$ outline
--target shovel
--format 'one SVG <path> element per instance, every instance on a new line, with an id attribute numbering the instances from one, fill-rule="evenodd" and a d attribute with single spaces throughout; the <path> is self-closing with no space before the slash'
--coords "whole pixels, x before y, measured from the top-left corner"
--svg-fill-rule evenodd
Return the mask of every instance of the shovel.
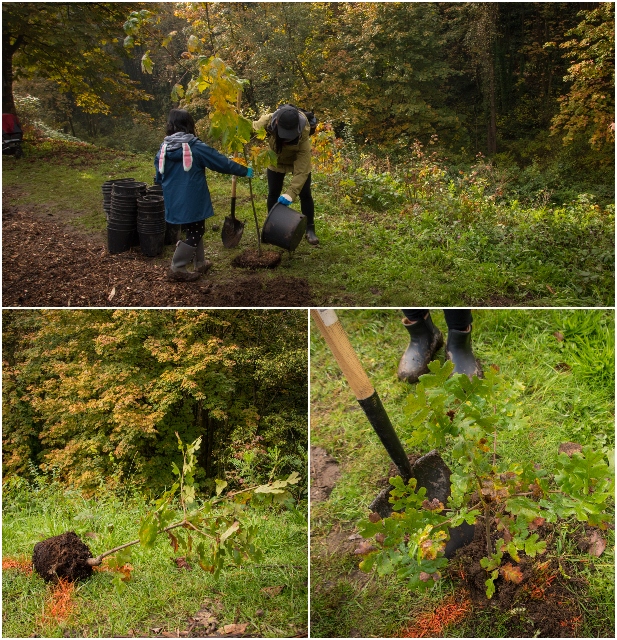
<path id="1" fill-rule="evenodd" d="M 225 217 L 221 233 L 222 242 L 225 248 L 233 248 L 237 246 L 243 234 L 244 228 L 244 223 L 236 219 L 235 215 L 236 199 L 236 192 L 237 176 L 233 175 L 232 180 L 231 215 Z"/>
<path id="2" fill-rule="evenodd" d="M 428 500 L 436 498 L 445 505 L 450 494 L 450 480 L 451 472 L 437 451 L 432 451 L 418 459 L 412 467 L 382 403 L 361 364 L 345 332 L 334 311 L 330 309 L 312 309 L 311 315 L 331 350 L 366 416 L 398 470 L 405 483 L 412 477 L 417 480 L 417 487 L 425 487 Z M 464 523 L 450 530 L 450 539 L 446 545 L 444 553 L 447 558 L 453 557 L 456 550 L 472 541 L 474 536 L 475 526 Z M 371 509 L 383 518 L 389 517 L 392 512 L 389 495 L 393 487 L 387 487 L 380 492 L 370 505 Z"/>

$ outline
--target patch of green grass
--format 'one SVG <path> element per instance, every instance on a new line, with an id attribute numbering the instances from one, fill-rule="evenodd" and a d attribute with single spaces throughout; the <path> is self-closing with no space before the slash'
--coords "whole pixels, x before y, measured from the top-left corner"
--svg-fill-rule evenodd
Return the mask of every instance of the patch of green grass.
<path id="1" fill-rule="evenodd" d="M 341 528 L 348 536 L 355 534 L 357 521 L 368 513 L 368 505 L 380 490 L 378 479 L 388 478 L 389 458 L 369 424 L 314 323 L 311 328 L 311 444 L 324 447 L 339 463 L 342 475 L 327 501 L 311 505 L 312 556 L 311 563 L 311 630 L 313 637 L 351 637 L 358 628 L 362 637 L 397 635 L 418 613 L 435 606 L 457 586 L 448 580 L 440 581 L 434 590 L 424 595 L 412 592 L 395 576 L 370 576 L 369 582 L 360 581 L 351 541 L 345 553 L 331 550 L 333 538 Z M 495 364 L 507 380 L 520 381 L 525 387 L 521 400 L 530 425 L 522 440 L 500 433 L 499 452 L 505 459 L 534 461 L 551 471 L 555 468 L 558 445 L 570 440 L 602 448 L 611 460 L 614 448 L 614 312 L 610 310 L 535 310 L 473 310 L 473 350 L 484 368 Z M 336 312 L 402 441 L 412 435 L 403 407 L 411 386 L 396 379 L 397 364 L 410 339 L 397 310 L 344 310 Z M 565 522 L 563 554 L 571 559 L 577 574 L 589 583 L 580 603 L 586 613 L 581 633 L 589 637 L 612 637 L 614 610 L 614 532 L 608 532 L 608 548 L 599 559 L 580 553 L 570 533 L 576 526 Z M 448 637 L 503 637 L 507 617 L 476 611 L 468 620 L 447 628 Z M 432 310 L 434 323 L 448 335 L 442 311 Z M 452 467 L 450 451 L 439 452 Z"/>
<path id="2" fill-rule="evenodd" d="M 416 306 L 429 304 L 443 306 L 508 306 L 533 302 L 535 306 L 611 306 L 614 299 L 614 216 L 610 207 L 602 210 L 597 205 L 583 200 L 551 209 L 524 207 L 517 202 L 499 205 L 475 191 L 467 200 L 439 183 L 431 196 L 412 204 L 404 198 L 379 211 L 372 210 L 369 202 L 350 200 L 344 188 L 331 186 L 334 177 L 315 173 L 313 177 L 319 247 L 312 247 L 303 241 L 293 255 L 285 254 L 281 266 L 268 278 L 283 275 L 308 279 L 315 303 L 342 306 Z M 101 231 L 105 228 L 101 186 L 106 179 L 131 176 L 151 184 L 154 175 L 153 154 L 135 154 L 57 142 L 37 147 L 27 146 L 24 159 L 3 158 L 3 182 L 8 204 L 34 205 L 41 214 L 50 213 L 87 231 Z M 216 215 L 207 224 L 206 246 L 218 272 L 228 275 L 235 271 L 230 262 L 241 250 L 258 246 L 247 179 L 238 180 L 237 217 L 247 223 L 241 244 L 236 250 L 222 250 L 219 232 L 211 233 L 212 224 L 220 225 L 230 210 L 231 178 L 209 171 L 207 175 Z M 253 181 L 259 225 L 266 219 L 266 183 L 262 175 Z"/>
<path id="3" fill-rule="evenodd" d="M 112 584 L 113 573 L 97 572 L 88 580 L 78 583 L 74 597 L 77 607 L 75 614 L 63 623 L 42 625 L 38 622 L 51 589 L 38 575 L 27 576 L 13 569 L 3 570 L 3 632 L 5 637 L 27 637 L 34 634 L 50 637 L 74 636 L 95 637 L 129 636 L 132 631 L 152 636 L 150 629 L 160 627 L 166 630 L 185 629 L 190 625 L 188 619 L 204 606 L 214 613 L 220 625 L 250 622 L 247 632 L 266 637 L 286 637 L 301 633 L 307 629 L 307 523 L 302 511 L 280 511 L 272 507 L 250 509 L 250 521 L 258 526 L 257 545 L 264 551 L 263 563 L 236 567 L 225 567 L 218 581 L 195 565 L 191 571 L 176 568 L 170 543 L 161 536 L 152 550 L 134 547 L 131 563 L 135 570 L 121 595 Z M 72 529 L 87 543 L 94 555 L 136 538 L 140 519 L 146 511 L 146 500 L 139 495 L 120 497 L 104 491 L 89 500 L 77 492 L 65 491 L 53 484 L 37 491 L 21 489 L 4 500 L 3 529 L 3 557 L 30 556 L 35 542 Z M 284 586 L 280 594 L 271 597 L 262 588 Z M 84 535 L 89 532 L 97 534 L 96 540 Z"/>

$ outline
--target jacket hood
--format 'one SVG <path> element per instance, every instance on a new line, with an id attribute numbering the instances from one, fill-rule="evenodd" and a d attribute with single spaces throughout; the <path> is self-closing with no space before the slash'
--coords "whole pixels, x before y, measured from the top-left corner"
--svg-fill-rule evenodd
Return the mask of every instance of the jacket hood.
<path id="1" fill-rule="evenodd" d="M 167 146 L 167 151 L 173 151 L 181 148 L 183 143 L 192 144 L 199 139 L 195 135 L 188 133 L 178 132 L 164 138 L 164 142 Z"/>

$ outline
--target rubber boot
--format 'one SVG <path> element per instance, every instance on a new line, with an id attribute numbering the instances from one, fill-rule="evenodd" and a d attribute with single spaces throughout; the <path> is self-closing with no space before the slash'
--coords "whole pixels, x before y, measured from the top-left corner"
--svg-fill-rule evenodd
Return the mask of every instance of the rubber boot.
<path id="1" fill-rule="evenodd" d="M 319 244 L 319 241 L 315 233 L 315 228 L 314 224 L 308 224 L 305 236 L 308 243 L 315 246 Z"/>
<path id="2" fill-rule="evenodd" d="M 466 374 L 471 380 L 474 375 L 481 378 L 483 376 L 483 371 L 472 350 L 471 333 L 471 325 L 467 331 L 449 330 L 446 345 L 446 359 L 451 361 L 455 364 L 453 373 Z"/>
<path id="3" fill-rule="evenodd" d="M 402 321 L 410 336 L 410 342 L 399 363 L 397 375 L 399 380 L 414 383 L 418 381 L 419 376 L 429 372 L 428 365 L 436 353 L 443 345 L 443 335 L 433 323 L 429 312 L 425 318 L 412 323 L 405 317 Z"/>
<path id="4" fill-rule="evenodd" d="M 205 260 L 205 253 L 204 249 L 203 238 L 200 238 L 195 250 L 194 263 L 194 272 L 204 274 L 212 267 L 213 263 L 209 260 Z"/>
<path id="5" fill-rule="evenodd" d="M 190 272 L 186 269 L 186 265 L 193 261 L 197 249 L 182 241 L 178 241 L 174 254 L 172 258 L 171 267 L 168 273 L 168 279 L 172 281 L 192 281 L 196 280 L 200 277 L 200 273 L 196 272 Z"/>

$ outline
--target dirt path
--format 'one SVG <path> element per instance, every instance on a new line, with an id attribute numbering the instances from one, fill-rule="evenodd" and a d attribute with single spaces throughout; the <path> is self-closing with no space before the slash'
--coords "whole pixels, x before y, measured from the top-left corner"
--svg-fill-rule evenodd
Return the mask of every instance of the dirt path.
<path id="1" fill-rule="evenodd" d="M 99 307 L 294 307 L 311 306 L 311 296 L 308 283 L 305 279 L 263 272 L 251 272 L 239 269 L 224 279 L 216 272 L 216 265 L 211 273 L 193 283 L 169 283 L 166 278 L 168 262 L 143 256 L 138 247 L 126 253 L 110 255 L 102 238 L 53 221 L 33 208 L 4 204 L 2 232 L 3 306 L 14 307 L 86 306 Z"/>

